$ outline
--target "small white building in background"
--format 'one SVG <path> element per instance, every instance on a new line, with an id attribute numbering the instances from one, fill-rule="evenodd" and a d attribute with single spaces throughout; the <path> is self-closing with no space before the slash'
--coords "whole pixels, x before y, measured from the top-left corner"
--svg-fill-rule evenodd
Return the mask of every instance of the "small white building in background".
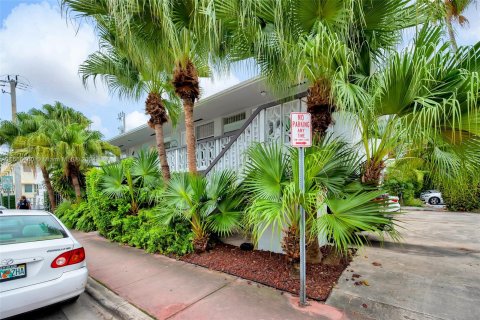
<path id="1" fill-rule="evenodd" d="M 268 90 L 264 81 L 258 77 L 241 83 L 197 102 L 194 111 L 195 132 L 197 141 L 197 170 L 206 174 L 213 171 L 228 169 L 241 173 L 244 165 L 244 153 L 254 142 L 271 142 L 275 141 L 289 144 L 289 118 L 291 112 L 306 111 L 306 86 L 299 86 L 290 98 L 273 96 Z M 175 129 L 169 122 L 164 126 L 164 130 L 168 161 L 171 172 L 178 172 L 187 171 L 185 131 L 184 119 L 180 118 Z M 155 147 L 155 132 L 146 124 L 139 127 L 109 139 L 108 142 L 119 147 L 121 151 L 121 157 L 135 156 L 141 149 Z M 329 129 L 334 136 L 356 145 L 360 140 L 360 132 L 356 121 L 347 113 L 336 112 L 333 116 L 335 124 Z M 259 249 L 281 252 L 280 236 L 267 231 L 259 244 Z"/>
<path id="2" fill-rule="evenodd" d="M 20 176 L 20 194 L 25 196 L 31 203 L 33 209 L 44 209 L 44 194 L 45 190 L 43 177 L 40 169 L 31 165 L 20 163 L 15 165 L 7 164 L 2 164 L 0 171 L 0 179 L 4 179 L 11 180 L 12 184 L 11 188 L 8 190 L 3 190 L 3 183 L 0 187 L 1 196 L 15 195 L 15 175 L 16 173 L 15 166 L 18 166 L 17 172 Z M 2 205 L 7 206 L 7 202 Z M 20 199 L 16 199 L 17 202 Z"/>

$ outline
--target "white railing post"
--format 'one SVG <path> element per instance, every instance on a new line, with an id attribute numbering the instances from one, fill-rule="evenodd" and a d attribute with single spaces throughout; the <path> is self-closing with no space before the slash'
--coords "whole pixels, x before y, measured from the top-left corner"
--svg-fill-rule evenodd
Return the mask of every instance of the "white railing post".
<path id="1" fill-rule="evenodd" d="M 259 116 L 258 131 L 259 129 L 259 142 L 265 142 L 265 110 L 261 110 L 258 116 Z"/>

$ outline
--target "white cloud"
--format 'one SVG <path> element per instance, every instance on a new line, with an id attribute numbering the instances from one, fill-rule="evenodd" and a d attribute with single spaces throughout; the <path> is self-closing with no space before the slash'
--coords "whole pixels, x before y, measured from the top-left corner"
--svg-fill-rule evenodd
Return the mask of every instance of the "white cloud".
<path id="1" fill-rule="evenodd" d="M 0 29 L 0 69 L 2 73 L 17 74 L 24 76 L 29 80 L 32 86 L 32 92 L 49 102 L 57 100 L 76 106 L 81 109 L 89 104 L 106 104 L 110 99 L 105 89 L 101 87 L 97 90 L 93 88 L 86 92 L 78 74 L 78 67 L 87 57 L 91 53 L 98 48 L 98 42 L 93 27 L 87 24 L 75 26 L 60 14 L 59 8 L 44 2 L 37 4 L 20 4 L 14 8 L 4 21 Z"/>
<path id="2" fill-rule="evenodd" d="M 94 115 L 89 119 L 92 121 L 91 128 L 92 130 L 96 130 L 101 132 L 101 133 L 106 136 L 110 133 L 109 129 L 104 126 L 103 127 L 102 120 L 99 116 L 95 115 Z"/>
<path id="3" fill-rule="evenodd" d="M 148 116 L 142 112 L 137 111 L 133 111 L 133 112 L 127 114 L 125 118 L 126 124 L 126 131 L 128 131 L 138 127 L 142 125 L 146 124 L 149 119 L 149 116 Z"/>
<path id="4" fill-rule="evenodd" d="M 239 83 L 240 81 L 236 76 L 231 73 L 227 76 L 215 76 L 212 78 L 200 78 L 201 98 L 205 98 L 216 93 L 229 88 L 230 87 Z"/>

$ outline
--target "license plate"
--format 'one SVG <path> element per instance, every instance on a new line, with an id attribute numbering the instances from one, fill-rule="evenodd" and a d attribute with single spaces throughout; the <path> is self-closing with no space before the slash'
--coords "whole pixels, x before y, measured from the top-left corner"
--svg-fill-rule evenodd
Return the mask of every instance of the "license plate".
<path id="1" fill-rule="evenodd" d="M 0 269 L 0 282 L 2 282 L 21 278 L 25 278 L 27 274 L 26 268 L 26 264 L 16 264 L 18 265 L 1 266 Z"/>

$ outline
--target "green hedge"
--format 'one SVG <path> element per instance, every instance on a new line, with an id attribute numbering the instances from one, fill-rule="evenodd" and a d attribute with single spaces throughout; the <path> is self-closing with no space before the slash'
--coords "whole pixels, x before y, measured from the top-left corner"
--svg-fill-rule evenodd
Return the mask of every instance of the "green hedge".
<path id="1" fill-rule="evenodd" d="M 445 203 L 448 209 L 452 211 L 459 211 L 480 212 L 480 187 L 475 188 L 474 186 L 469 186 L 471 187 L 462 188 L 462 192 L 457 192 L 451 189 L 447 189 L 442 191 L 442 196 Z"/>
<path id="2" fill-rule="evenodd" d="M 97 230 L 103 236 L 113 241 L 124 243 L 136 247 L 144 249 L 148 252 L 166 254 L 183 255 L 193 251 L 192 242 L 193 236 L 188 223 L 178 221 L 168 226 L 157 223 L 154 210 L 148 209 L 141 209 L 138 215 L 130 215 L 130 203 L 124 199 L 109 199 L 102 194 L 99 185 L 101 178 L 102 170 L 93 168 L 86 174 L 86 201 L 76 204 L 65 201 L 57 206 L 55 213 L 67 227 L 87 232 Z"/>

